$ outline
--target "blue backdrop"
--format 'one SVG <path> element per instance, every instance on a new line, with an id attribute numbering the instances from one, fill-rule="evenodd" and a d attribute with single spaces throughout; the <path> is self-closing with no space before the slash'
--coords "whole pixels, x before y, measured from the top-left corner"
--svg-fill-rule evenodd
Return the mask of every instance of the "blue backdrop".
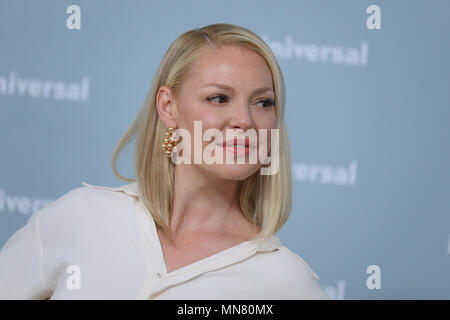
<path id="1" fill-rule="evenodd" d="M 39 208 L 86 182 L 94 185 L 117 186 L 127 183 L 115 178 L 110 165 L 113 148 L 140 108 L 158 66 L 169 45 L 184 31 L 218 22 L 238 24 L 251 29 L 268 42 L 279 60 L 287 84 L 287 103 L 286 116 L 293 154 L 294 200 L 291 216 L 278 235 L 285 245 L 302 257 L 320 277 L 325 290 L 333 299 L 450 299 L 450 293 L 450 125 L 450 81 L 449 1 L 354 1 L 348 0 L 332 1 L 48 1 L 0 0 L 0 247 Z M 127 148 L 117 164 L 121 173 L 133 179 L 133 149 Z M 67 20 L 71 14 L 65 11 L 72 4 L 81 9 L 81 29 L 68 29 Z M 379 11 L 366 10 L 371 5 L 377 5 Z M 380 28 L 368 28 L 378 22 Z"/>

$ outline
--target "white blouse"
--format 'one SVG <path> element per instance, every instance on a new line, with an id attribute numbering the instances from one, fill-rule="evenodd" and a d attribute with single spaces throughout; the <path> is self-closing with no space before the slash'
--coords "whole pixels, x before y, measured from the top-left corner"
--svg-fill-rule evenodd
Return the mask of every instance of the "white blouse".
<path id="1" fill-rule="evenodd" d="M 100 186 L 93 186 L 83 182 L 84 186 L 73 189 L 51 203 L 33 213 L 26 225 L 14 233 L 0 251 L 0 299 L 110 299 L 256 299 L 329 299 L 319 284 L 319 278 L 300 257 L 284 246 L 276 235 L 263 242 L 252 240 L 243 242 L 208 257 L 167 273 L 162 250 L 154 221 L 138 195 L 136 182 L 115 188 Z"/>

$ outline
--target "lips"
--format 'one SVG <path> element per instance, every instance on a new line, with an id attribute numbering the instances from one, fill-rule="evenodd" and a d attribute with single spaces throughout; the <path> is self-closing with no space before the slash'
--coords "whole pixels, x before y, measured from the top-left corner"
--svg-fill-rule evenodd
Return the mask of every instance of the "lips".
<path id="1" fill-rule="evenodd" d="M 239 140 L 236 136 L 234 139 L 226 140 L 228 141 L 223 142 L 223 147 L 234 147 L 249 148 L 250 142 L 248 137 L 244 138 L 239 138 Z"/>
<path id="2" fill-rule="evenodd" d="M 234 154 L 238 155 L 239 156 L 248 155 L 254 148 L 255 150 L 256 143 L 247 136 L 240 138 L 236 137 L 232 139 L 227 140 L 221 144 L 219 143 L 223 148 L 230 151 Z"/>

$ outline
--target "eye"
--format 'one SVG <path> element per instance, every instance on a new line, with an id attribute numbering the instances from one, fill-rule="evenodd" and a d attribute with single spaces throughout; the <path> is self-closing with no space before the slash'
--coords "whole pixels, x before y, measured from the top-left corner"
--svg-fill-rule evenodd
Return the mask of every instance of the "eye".
<path id="1" fill-rule="evenodd" d="M 207 101 L 211 101 L 215 100 L 218 102 L 216 103 L 222 104 L 229 101 L 228 97 L 226 95 L 220 94 L 222 95 L 217 95 L 206 98 Z M 267 109 L 268 109 L 274 106 L 275 105 L 275 101 L 273 99 L 269 98 L 268 99 L 264 99 L 257 102 L 259 103 L 263 103 L 262 108 Z"/>
<path id="2" fill-rule="evenodd" d="M 215 99 L 219 99 L 219 101 L 226 102 L 224 101 L 228 101 L 228 97 L 224 95 L 217 95 L 215 96 L 214 96 L 206 98 L 206 100 L 211 101 Z M 219 104 L 221 104 L 220 102 Z"/>
<path id="3" fill-rule="evenodd" d="M 264 103 L 263 108 L 267 109 L 273 107 L 275 103 L 274 100 L 269 98 L 269 99 L 260 100 L 258 103 Z"/>

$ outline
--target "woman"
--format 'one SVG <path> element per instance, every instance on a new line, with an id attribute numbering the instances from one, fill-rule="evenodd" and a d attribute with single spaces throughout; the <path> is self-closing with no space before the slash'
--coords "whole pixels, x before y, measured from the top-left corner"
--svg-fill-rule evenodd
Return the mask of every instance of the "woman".
<path id="1" fill-rule="evenodd" d="M 276 234 L 287 220 L 291 207 L 291 163 L 284 114 L 284 84 L 281 71 L 271 50 L 263 40 L 250 30 L 231 24 L 216 24 L 185 32 L 169 47 L 158 70 L 144 104 L 131 126 L 119 142 L 113 156 L 113 170 L 118 177 L 131 183 L 115 188 L 88 185 L 74 189 L 33 214 L 26 226 L 15 233 L 2 249 L 0 256 L 0 298 L 41 299 L 328 299 L 319 284 L 319 278 L 302 259 L 281 243 Z M 121 176 L 115 166 L 118 153 L 136 137 L 135 161 L 136 181 Z M 252 130 L 260 133 L 266 130 L 271 142 L 274 132 L 280 141 L 273 145 L 260 137 L 241 135 Z M 190 142 L 199 130 L 215 130 L 215 139 Z M 203 156 L 212 140 L 215 162 L 196 161 L 195 157 Z M 267 158 L 253 162 L 246 158 L 253 151 L 261 152 L 265 147 Z M 262 174 L 269 156 L 279 165 L 271 174 Z M 244 162 L 225 162 L 244 157 Z M 231 139 L 227 139 L 229 132 L 239 134 Z"/>

